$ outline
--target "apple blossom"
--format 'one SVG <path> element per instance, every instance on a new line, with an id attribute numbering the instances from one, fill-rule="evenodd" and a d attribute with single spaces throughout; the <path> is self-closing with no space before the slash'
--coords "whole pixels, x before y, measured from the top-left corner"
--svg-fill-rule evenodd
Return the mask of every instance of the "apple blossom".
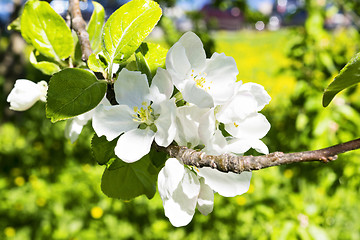
<path id="1" fill-rule="evenodd" d="M 145 74 L 141 74 L 140 72 L 130 71 L 124 68 L 120 72 L 117 80 L 114 85 L 115 98 L 120 105 L 108 106 L 100 105 L 95 111 L 92 124 L 94 129 L 98 136 L 105 136 L 109 142 L 119 136 L 115 150 L 117 156 L 124 161 L 130 163 L 138 160 L 148 153 L 149 153 L 153 139 L 158 145 L 166 147 L 173 141 L 176 132 L 175 123 L 175 115 L 176 107 L 174 99 L 170 99 L 173 89 L 172 84 L 166 71 L 160 68 L 158 70 L 152 81 L 151 87 L 149 88 L 147 79 Z"/>
<path id="2" fill-rule="evenodd" d="M 255 83 L 244 83 L 246 84 L 237 83 L 235 93 L 226 103 L 221 106 L 219 106 L 216 115 L 216 119 L 224 124 L 233 123 L 240 119 L 244 119 L 252 113 L 256 113 L 264 108 L 264 106 L 268 104 L 271 98 L 265 90 L 263 86 Z"/>
<path id="3" fill-rule="evenodd" d="M 165 214 L 169 219 L 173 226 L 178 227 L 187 225 L 192 219 L 195 212 L 196 206 L 202 214 L 206 215 L 212 212 L 213 208 L 214 197 L 212 189 L 204 182 L 204 179 L 198 176 L 187 167 L 182 164 L 175 158 L 171 158 L 166 161 L 165 165 L 158 174 L 158 190 L 163 203 Z"/>
<path id="4" fill-rule="evenodd" d="M 178 132 L 175 141 L 180 137 L 177 136 L 182 135 L 181 130 L 188 126 L 187 132 L 191 132 L 196 133 L 198 138 L 194 137 L 188 138 L 181 143 L 190 146 L 204 145 L 203 152 L 214 155 L 219 155 L 224 153 L 231 152 L 238 154 L 242 154 L 250 148 L 235 148 L 234 145 L 229 145 L 229 139 L 231 139 L 230 142 L 238 139 L 234 138 L 225 138 L 219 129 L 217 129 L 216 124 L 214 109 L 207 109 L 204 113 L 204 110 L 193 105 L 179 108 L 177 116 L 177 126 Z M 224 173 L 214 169 L 208 168 L 201 168 L 197 170 L 197 175 L 204 177 L 204 181 L 215 191 L 219 193 L 220 195 L 228 197 L 233 196 L 240 195 L 247 191 L 249 187 L 251 176 L 251 172 L 244 172 L 240 174 L 228 173 Z M 184 118 L 193 120 L 193 124 L 189 126 L 188 122 L 184 121 Z"/>
<path id="5" fill-rule="evenodd" d="M 23 79 L 18 79 L 15 83 L 14 87 L 8 96 L 7 100 L 10 104 L 10 109 L 17 111 L 24 111 L 28 109 L 33 106 L 36 102 L 40 100 L 46 103 L 46 97 L 48 86 L 46 82 L 42 81 L 35 83 L 29 80 Z"/>
<path id="6" fill-rule="evenodd" d="M 173 225 L 177 227 L 187 225 L 191 220 L 194 214 L 196 205 L 200 212 L 206 215 L 212 211 L 213 205 L 213 191 L 218 192 L 221 196 L 230 197 L 243 194 L 249 190 L 252 172 L 244 172 L 240 174 L 230 173 L 224 173 L 214 169 L 208 168 L 201 168 L 187 167 L 183 165 L 176 159 L 168 159 L 164 167 L 160 172 L 158 178 L 158 189 L 163 202 L 165 214 Z M 241 150 L 229 147 L 228 141 L 217 127 L 214 108 L 200 108 L 195 105 L 190 105 L 177 108 L 177 132 L 175 140 L 179 145 L 185 145 L 193 148 L 199 145 L 204 145 L 202 151 L 208 154 L 218 155 L 231 150 L 236 153 L 242 153 Z"/>
<path id="7" fill-rule="evenodd" d="M 260 139 L 264 137 L 270 128 L 270 124 L 267 120 L 265 116 L 258 112 L 271 100 L 271 98 L 261 85 L 253 83 L 246 83 L 237 87 L 235 93 L 230 100 L 229 100 L 223 105 L 218 107 L 216 115 L 216 120 L 220 122 L 224 123 L 226 131 L 234 137 L 228 141 L 228 149 L 232 153 L 234 150 L 246 152 L 248 149 L 253 148 L 259 152 L 267 154 L 268 150 L 266 146 Z"/>
<path id="8" fill-rule="evenodd" d="M 225 54 L 214 53 L 210 59 L 206 59 L 206 57 L 202 42 L 197 35 L 192 32 L 186 32 L 169 50 L 166 59 L 166 67 L 171 76 L 173 82 L 176 87 L 182 94 L 184 100 L 203 108 L 224 104 L 234 93 L 234 88 L 238 72 L 235 61 L 232 57 L 225 56 Z"/>

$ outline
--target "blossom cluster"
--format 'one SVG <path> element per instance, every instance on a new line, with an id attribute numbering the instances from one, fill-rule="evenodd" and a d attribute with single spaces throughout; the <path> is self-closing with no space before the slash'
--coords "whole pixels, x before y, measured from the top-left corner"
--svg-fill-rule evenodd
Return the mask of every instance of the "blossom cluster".
<path id="1" fill-rule="evenodd" d="M 169 49 L 166 59 L 166 70 L 159 67 L 150 85 L 146 75 L 136 71 L 130 71 L 123 67 L 114 84 L 115 97 L 118 105 L 111 105 L 106 98 L 93 110 L 71 119 L 67 122 L 66 133 L 72 142 L 76 140 L 86 122 L 91 119 L 93 128 L 98 136 L 105 136 L 108 142 L 118 138 L 114 152 L 124 162 L 133 163 L 149 153 L 153 142 L 160 146 L 166 147 L 173 143 L 195 149 L 199 149 L 208 154 L 217 155 L 225 153 L 242 154 L 252 148 L 261 153 L 268 154 L 268 148 L 261 140 L 271 128 L 266 118 L 259 112 L 271 99 L 262 86 L 254 83 L 243 83 L 237 81 L 238 70 L 234 59 L 224 54 L 215 53 L 207 60 L 201 40 L 193 32 L 187 32 Z M 197 168 L 185 165 L 176 159 L 170 157 L 158 175 L 158 190 L 163 203 L 165 214 L 174 226 L 184 226 L 190 222 L 197 208 L 202 214 L 206 215 L 213 211 L 214 191 L 225 197 L 231 197 L 245 193 L 250 186 L 251 172 L 245 172 L 240 174 L 220 172 L 210 168 Z M 14 110 L 25 110 L 36 101 L 44 98 L 44 94 L 37 93 L 32 96 L 25 96 L 29 99 L 20 107 L 23 96 L 16 98 L 15 94 L 21 94 L 21 83 L 17 82 L 8 99 Z M 184 100 L 186 104 L 179 104 L 179 97 Z"/>

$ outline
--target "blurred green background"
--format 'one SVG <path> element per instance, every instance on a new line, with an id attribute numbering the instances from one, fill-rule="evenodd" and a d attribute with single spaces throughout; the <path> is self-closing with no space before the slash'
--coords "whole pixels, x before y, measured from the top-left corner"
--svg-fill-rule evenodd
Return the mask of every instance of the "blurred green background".
<path id="1" fill-rule="evenodd" d="M 254 172 L 250 189 L 245 195 L 227 199 L 215 194 L 214 211 L 207 217 L 197 212 L 189 226 L 174 229 L 164 215 L 161 199 L 158 194 L 150 201 L 144 196 L 128 202 L 108 198 L 100 191 L 100 183 L 103 167 L 97 165 L 91 154 L 90 143 L 93 131 L 88 123 L 75 145 L 64 138 L 64 122 L 52 124 L 45 117 L 44 104 L 39 102 L 27 112 L 14 112 L 9 110 L 6 98 L 17 78 L 25 78 L 37 81 L 50 79 L 31 66 L 26 59 L 31 50 L 26 47 L 17 33 L 6 34 L 2 32 L 0 46 L 0 239 L 187 239 L 360 239 L 360 153 L 356 151 L 340 155 L 338 160 L 329 164 L 315 163 L 306 163 L 275 167 Z M 195 24 L 195 31 L 202 37 L 209 52 L 213 51 L 222 52 L 235 58 L 240 72 L 238 79 L 244 82 L 255 82 L 263 85 L 272 97 L 272 101 L 262 112 L 268 119 L 273 127 L 264 139 L 270 150 L 288 152 L 318 149 L 359 137 L 360 123 L 360 92 L 354 87 L 338 95 L 328 108 L 324 109 L 321 104 L 322 92 L 338 72 L 359 49 L 359 30 L 356 24 L 330 29 L 324 28 L 325 21 L 334 8 L 325 8 L 325 1 L 308 1 L 304 4 L 307 15 L 305 24 L 280 29 L 276 31 L 258 31 L 245 27 L 238 31 L 209 30 L 199 24 Z M 161 41 L 165 45 L 177 40 L 180 33 L 174 29 L 170 18 L 164 18 L 159 26 L 167 33 Z M 358 7 L 356 1 L 345 4 L 332 1 L 335 10 L 356 15 Z M 193 12 L 188 15 L 195 23 L 202 18 Z M 249 15 L 249 25 L 260 13 Z M 227 1 L 229 5 L 245 1 Z M 265 23 L 270 19 L 261 15 Z"/>

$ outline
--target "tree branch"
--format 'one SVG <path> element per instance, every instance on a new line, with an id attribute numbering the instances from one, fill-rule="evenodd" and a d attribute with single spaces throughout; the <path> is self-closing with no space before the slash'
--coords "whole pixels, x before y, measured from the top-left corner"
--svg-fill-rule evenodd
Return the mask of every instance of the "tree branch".
<path id="1" fill-rule="evenodd" d="M 154 143 L 153 146 L 159 151 L 167 152 L 171 157 L 178 159 L 187 165 L 199 167 L 210 167 L 223 172 L 229 172 L 240 173 L 244 171 L 249 171 L 258 170 L 269 167 L 299 162 L 320 161 L 325 163 L 336 160 L 338 154 L 354 150 L 360 148 L 360 138 L 355 140 L 318 150 L 290 153 L 276 152 L 260 156 L 239 156 L 232 154 L 224 154 L 216 156 L 212 155 L 208 155 L 203 152 L 191 149 L 181 146 L 171 145 L 167 147 L 161 147 Z M 82 54 L 82 58 L 85 62 L 92 53 L 89 38 L 89 36 L 86 30 L 86 23 L 82 17 L 79 5 L 79 0 L 69 0 L 69 10 L 71 17 L 73 29 L 76 31 L 81 45 Z"/>
<path id="2" fill-rule="evenodd" d="M 87 61 L 89 57 L 92 53 L 92 51 L 89 39 L 89 35 L 86 29 L 86 23 L 83 18 L 81 13 L 79 4 L 79 0 L 69 0 L 69 11 L 71 18 L 71 22 L 72 28 L 76 31 L 81 47 L 82 55 L 82 59 L 83 61 Z"/>
<path id="3" fill-rule="evenodd" d="M 269 167 L 299 162 L 320 161 L 325 163 L 336 160 L 338 154 L 346 152 L 360 148 L 360 138 L 355 140 L 318 150 L 290 153 L 276 152 L 260 156 L 239 156 L 232 154 L 224 154 L 216 156 L 212 155 L 208 155 L 203 152 L 190 149 L 180 146 L 171 145 L 167 147 L 163 147 L 155 146 L 159 150 L 168 153 L 171 157 L 176 158 L 183 162 L 184 164 L 199 167 L 210 167 L 223 172 L 229 172 L 240 173 L 244 171 L 249 171 L 258 170 Z"/>

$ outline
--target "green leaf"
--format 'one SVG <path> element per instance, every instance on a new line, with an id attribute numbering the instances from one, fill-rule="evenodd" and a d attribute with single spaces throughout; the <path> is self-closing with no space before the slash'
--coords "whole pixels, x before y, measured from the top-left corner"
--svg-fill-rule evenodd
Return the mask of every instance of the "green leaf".
<path id="1" fill-rule="evenodd" d="M 41 57 L 38 59 L 35 53 L 31 51 L 30 56 L 30 62 L 33 66 L 41 71 L 45 74 L 48 75 L 52 75 L 55 73 L 60 71 L 61 70 L 59 66 L 55 63 L 48 61 L 43 61 L 39 60 Z"/>
<path id="2" fill-rule="evenodd" d="M 143 73 L 147 75 L 148 79 L 152 79 L 152 78 L 156 73 L 157 68 L 160 67 L 165 68 L 165 63 L 166 55 L 168 50 L 162 47 L 158 44 L 150 43 L 142 43 L 138 49 L 137 50 L 135 55 L 138 69 Z"/>
<path id="3" fill-rule="evenodd" d="M 77 65 L 75 66 L 82 65 L 81 63 L 85 63 L 82 60 L 82 53 L 81 46 L 78 40 L 79 39 L 74 39 L 75 45 L 74 51 L 71 57 L 73 61 L 74 65 L 75 64 Z"/>
<path id="4" fill-rule="evenodd" d="M 105 57 L 100 54 L 96 54 L 94 53 L 90 55 L 88 60 L 87 62 L 88 66 L 92 71 L 96 72 L 100 72 L 104 74 L 106 73 L 105 69 L 107 68 L 107 63 Z"/>
<path id="5" fill-rule="evenodd" d="M 133 163 L 125 163 L 118 159 L 113 162 L 109 168 L 105 169 L 102 177 L 101 188 L 104 193 L 109 197 L 113 198 L 117 198 L 125 200 L 129 200 L 141 195 L 144 194 L 150 199 L 153 197 L 156 191 L 156 183 L 157 179 L 158 171 L 152 164 L 150 160 L 148 155 L 139 160 Z"/>
<path id="6" fill-rule="evenodd" d="M 71 31 L 66 24 L 63 18 L 55 12 L 47 2 L 34 0 L 26 1 L 21 19 L 21 31 L 22 35 L 27 42 L 35 47 L 40 53 L 57 61 L 69 57 L 73 50 L 74 46 L 73 39 L 71 33 Z"/>
<path id="7" fill-rule="evenodd" d="M 150 149 L 149 155 L 150 159 L 154 166 L 160 170 L 165 164 L 166 160 L 169 158 L 167 154 L 168 153 L 158 151 L 153 148 Z"/>
<path id="8" fill-rule="evenodd" d="M 101 51 L 101 40 L 102 30 L 104 25 L 105 19 L 105 13 L 104 9 L 101 4 L 98 3 L 94 1 L 92 1 L 94 8 L 94 10 L 90 19 L 87 29 L 89 36 L 91 47 L 94 53 L 97 53 Z"/>
<path id="9" fill-rule="evenodd" d="M 134 60 L 135 61 L 131 61 L 126 64 L 125 68 L 130 71 L 139 71 L 136 61 Z"/>
<path id="10" fill-rule="evenodd" d="M 91 144 L 92 152 L 95 158 L 99 165 L 103 165 L 108 163 L 111 158 L 116 158 L 114 151 L 118 138 L 115 139 L 111 141 L 112 142 L 107 141 L 105 136 L 99 137 L 95 134 L 94 135 L 91 142 Z"/>
<path id="11" fill-rule="evenodd" d="M 357 53 L 346 65 L 334 79 L 329 86 L 328 86 L 323 95 L 323 106 L 325 107 L 329 105 L 329 104 L 335 96 L 335 95 L 344 89 L 348 88 L 360 82 L 360 53 Z"/>
<path id="12" fill-rule="evenodd" d="M 124 5 L 112 14 L 104 26 L 102 42 L 102 47 L 104 54 L 111 66 L 114 63 L 121 63 L 126 61 L 136 50 L 152 30 L 160 18 L 162 13 L 161 9 L 156 2 L 148 0 L 133 0 Z"/>
<path id="13" fill-rule="evenodd" d="M 70 118 L 82 114 L 96 107 L 104 97 L 107 85 L 105 81 L 98 81 L 94 74 L 86 70 L 75 68 L 68 68 L 57 73 L 50 79 L 47 98 L 46 116 L 53 122 Z"/>

